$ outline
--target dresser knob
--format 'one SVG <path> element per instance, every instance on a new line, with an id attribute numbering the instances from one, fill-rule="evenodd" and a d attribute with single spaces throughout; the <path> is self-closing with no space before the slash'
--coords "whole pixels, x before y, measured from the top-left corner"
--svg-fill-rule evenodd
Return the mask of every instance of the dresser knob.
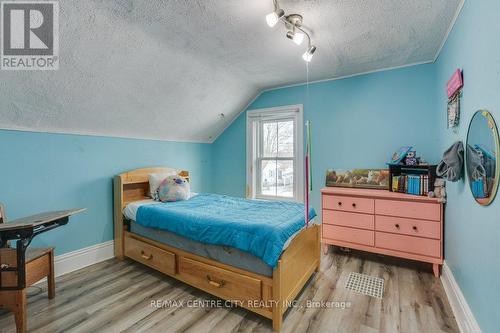
<path id="1" fill-rule="evenodd" d="M 417 226 L 413 226 L 413 230 L 417 231 Z"/>
<path id="2" fill-rule="evenodd" d="M 352 203 L 352 207 L 355 208 L 356 206 L 356 204 L 354 203 Z"/>
<path id="3" fill-rule="evenodd" d="M 341 206 L 342 204 L 342 202 L 338 202 L 338 205 Z"/>
<path id="4" fill-rule="evenodd" d="M 395 226 L 398 230 L 400 227 L 400 225 L 399 224 L 395 224 Z"/>

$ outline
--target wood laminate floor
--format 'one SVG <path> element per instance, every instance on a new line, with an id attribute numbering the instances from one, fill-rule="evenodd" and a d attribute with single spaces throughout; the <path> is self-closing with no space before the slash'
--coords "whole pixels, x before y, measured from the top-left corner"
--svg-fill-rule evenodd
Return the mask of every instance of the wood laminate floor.
<path id="1" fill-rule="evenodd" d="M 129 260 L 121 261 L 112 259 L 58 278 L 56 284 L 56 299 L 47 300 L 46 285 L 29 289 L 28 328 L 30 332 L 271 332 L 271 321 L 240 308 L 194 307 L 195 302 L 216 301 L 216 298 Z M 458 328 L 440 281 L 432 275 L 430 265 L 423 265 L 359 252 L 347 253 L 330 251 L 328 255 L 323 255 L 320 272 L 314 275 L 299 296 L 297 306 L 289 311 L 284 321 L 282 332 L 340 332 L 345 333 L 358 332 L 362 333 L 383 332 L 458 332 Z M 385 279 L 385 289 L 383 299 L 378 299 L 348 291 L 344 287 L 349 272 L 357 272 L 379 277 Z M 15 332 L 13 314 L 0 312 L 0 332 Z M 151 306 L 151 301 L 167 301 L 174 301 L 169 305 L 164 303 L 162 308 Z"/>

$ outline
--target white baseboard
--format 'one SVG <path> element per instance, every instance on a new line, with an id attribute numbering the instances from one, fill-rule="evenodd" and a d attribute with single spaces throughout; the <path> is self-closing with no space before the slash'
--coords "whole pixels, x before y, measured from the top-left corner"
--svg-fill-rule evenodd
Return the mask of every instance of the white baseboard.
<path id="1" fill-rule="evenodd" d="M 70 252 L 55 257 L 55 275 L 60 276 L 74 271 L 114 257 L 114 241 L 112 240 Z"/>
<path id="2" fill-rule="evenodd" d="M 448 265 L 444 262 L 442 269 L 442 274 L 441 279 L 445 292 L 447 296 L 457 322 L 461 333 L 481 333 L 481 330 L 469 306 Z"/>

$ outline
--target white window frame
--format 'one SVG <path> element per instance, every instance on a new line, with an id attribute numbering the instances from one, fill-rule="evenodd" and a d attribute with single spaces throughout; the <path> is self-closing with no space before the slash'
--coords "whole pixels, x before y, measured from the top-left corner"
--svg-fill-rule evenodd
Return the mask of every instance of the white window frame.
<path id="1" fill-rule="evenodd" d="M 246 188 L 246 198 L 255 199 L 284 200 L 304 202 L 304 163 L 303 140 L 303 104 L 297 105 L 292 105 L 261 109 L 248 110 L 246 115 L 247 119 L 247 136 L 246 145 L 247 149 Z M 258 143 L 262 141 L 257 139 L 258 132 L 258 126 L 264 121 L 270 121 L 273 120 L 294 120 L 294 156 L 293 160 L 294 174 L 294 197 L 288 197 L 268 196 L 260 194 L 260 183 L 258 168 L 261 159 L 257 159 Z M 288 161 L 291 158 L 281 158 Z"/>

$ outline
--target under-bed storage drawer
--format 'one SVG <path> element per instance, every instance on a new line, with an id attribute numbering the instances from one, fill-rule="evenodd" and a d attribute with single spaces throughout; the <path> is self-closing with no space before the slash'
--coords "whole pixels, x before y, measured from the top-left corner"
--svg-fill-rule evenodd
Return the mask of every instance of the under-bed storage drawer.
<path id="1" fill-rule="evenodd" d="M 124 241 L 125 249 L 125 255 L 137 261 L 164 273 L 173 275 L 175 272 L 175 254 L 151 245 L 137 239 L 130 237 L 125 237 Z"/>
<path id="2" fill-rule="evenodd" d="M 199 261 L 184 257 L 179 257 L 179 273 L 185 281 L 215 295 L 226 299 L 248 301 L 261 300 L 261 280 L 245 275 L 203 263 Z"/>

